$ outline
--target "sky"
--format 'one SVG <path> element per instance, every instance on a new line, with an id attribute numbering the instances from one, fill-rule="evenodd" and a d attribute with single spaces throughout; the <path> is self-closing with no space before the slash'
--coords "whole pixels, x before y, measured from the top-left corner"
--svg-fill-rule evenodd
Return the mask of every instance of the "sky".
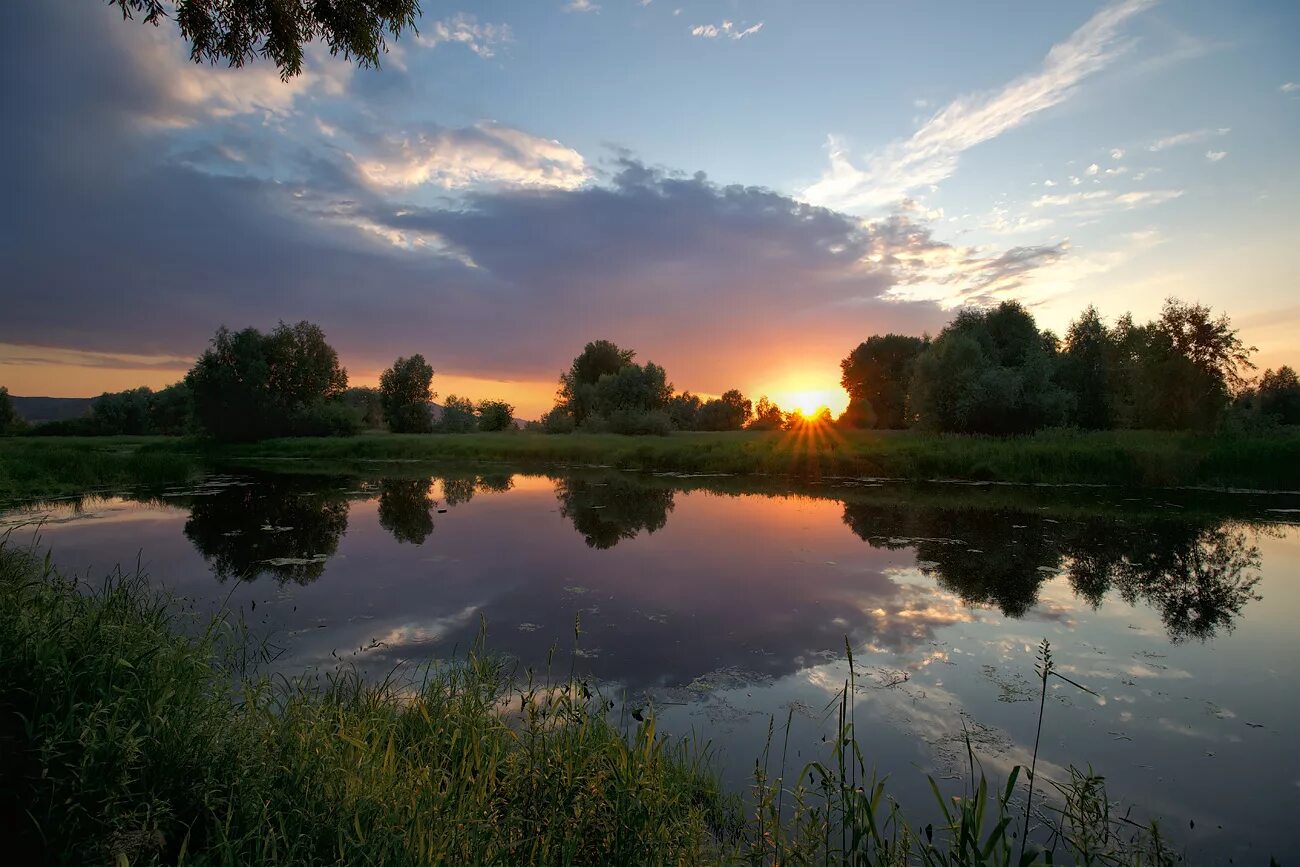
<path id="1" fill-rule="evenodd" d="M 1300 43 L 1300 4 L 1285 0 L 1117 0 L 1110 2 L 735 0 L 423 0 L 418 30 L 392 42 L 379 70 L 358 69 L 315 45 L 302 75 L 284 84 L 266 62 L 235 69 L 191 64 L 173 23 L 147 27 L 101 2 L 46 0 L 0 7 L 0 196 L 0 382 L 18 395 L 78 396 L 178 380 L 217 329 L 309 319 L 323 327 L 356 384 L 372 384 L 396 356 L 421 352 L 434 367 L 436 392 L 513 401 L 521 418 L 537 418 L 551 405 L 558 375 L 587 340 L 610 339 L 665 367 L 675 387 L 713 396 L 731 387 L 791 404 L 815 399 L 842 408 L 838 361 L 871 333 L 936 333 L 960 306 L 1018 299 L 1058 334 L 1089 303 L 1111 320 L 1125 312 L 1151 319 L 1170 295 L 1229 312 L 1262 367 L 1300 363 Z"/>

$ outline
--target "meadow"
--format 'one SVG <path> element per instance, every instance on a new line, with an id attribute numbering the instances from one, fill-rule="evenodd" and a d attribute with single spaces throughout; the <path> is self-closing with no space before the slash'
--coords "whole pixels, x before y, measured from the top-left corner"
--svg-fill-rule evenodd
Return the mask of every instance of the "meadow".
<path id="1" fill-rule="evenodd" d="M 587 465 L 656 472 L 768 475 L 803 480 L 839 476 L 1135 486 L 1197 486 L 1300 490 L 1300 430 L 1286 427 L 1263 433 L 1228 435 L 1142 431 L 1081 432 L 1061 430 L 1016 437 L 926 434 L 917 432 L 842 431 L 828 426 L 788 432 L 680 432 L 665 436 L 625 436 L 610 434 L 547 435 L 535 433 L 399 434 L 376 433 L 336 438 L 283 438 L 243 444 L 220 444 L 192 438 L 142 437 L 0 438 L 0 500 L 68 494 L 134 483 L 181 483 L 201 473 L 204 468 L 301 461 L 318 464 L 478 460 L 508 462 L 522 466 Z"/>

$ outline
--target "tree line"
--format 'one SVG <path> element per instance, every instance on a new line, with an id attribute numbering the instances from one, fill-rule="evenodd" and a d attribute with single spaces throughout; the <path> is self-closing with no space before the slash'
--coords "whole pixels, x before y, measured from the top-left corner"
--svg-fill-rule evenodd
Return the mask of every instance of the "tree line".
<path id="1" fill-rule="evenodd" d="M 1032 315 L 1017 302 L 1005 302 L 992 309 L 963 309 L 935 338 L 893 334 L 873 335 L 841 361 L 842 383 L 851 400 L 840 422 L 848 427 L 894 429 L 911 428 L 943 432 L 1014 435 L 1060 425 L 1090 430 L 1123 429 L 1206 430 L 1228 425 L 1254 427 L 1278 424 L 1300 424 L 1300 384 L 1292 367 L 1268 370 L 1257 380 L 1250 379 L 1254 349 L 1244 344 L 1226 315 L 1215 316 L 1208 307 L 1170 298 L 1157 319 L 1140 325 L 1127 313 L 1110 326 L 1091 305 L 1070 324 L 1063 339 L 1038 327 Z"/>
<path id="2" fill-rule="evenodd" d="M 103 395 L 93 401 L 86 416 L 29 426 L 15 412 L 6 389 L 0 388 L 0 433 L 82 436 L 127 435 L 205 435 L 221 441 L 251 441 L 274 437 L 352 435 L 371 428 L 418 433 L 514 430 L 514 406 L 503 400 L 474 401 L 455 395 L 448 396 L 439 415 L 434 414 L 433 369 L 420 354 L 399 358 L 381 375 L 379 388 L 349 387 L 347 372 L 320 327 L 305 321 L 290 325 L 282 322 L 268 334 L 251 327 L 236 332 L 222 326 L 182 381 L 155 392 L 146 386 Z"/>

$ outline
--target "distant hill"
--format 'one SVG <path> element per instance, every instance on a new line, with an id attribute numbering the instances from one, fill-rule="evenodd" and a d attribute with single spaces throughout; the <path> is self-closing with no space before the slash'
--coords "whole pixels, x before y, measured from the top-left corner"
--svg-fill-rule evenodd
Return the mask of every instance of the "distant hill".
<path id="1" fill-rule="evenodd" d="M 82 417 L 89 413 L 91 403 L 96 398 L 88 397 L 69 398 L 37 396 L 27 397 L 11 395 L 11 400 L 18 414 L 29 423 L 66 420 Z"/>

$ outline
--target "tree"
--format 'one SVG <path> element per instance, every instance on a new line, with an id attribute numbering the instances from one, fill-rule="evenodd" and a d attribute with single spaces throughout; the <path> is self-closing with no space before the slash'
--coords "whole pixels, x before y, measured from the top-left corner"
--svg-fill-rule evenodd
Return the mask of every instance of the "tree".
<path id="1" fill-rule="evenodd" d="M 381 55 L 387 52 L 386 33 L 396 40 L 405 29 L 413 29 L 420 12 L 418 0 L 271 0 L 175 0 L 175 19 L 182 37 L 190 44 L 190 58 L 195 62 L 222 63 L 236 68 L 260 56 L 275 63 L 285 81 L 302 72 L 303 46 L 318 40 L 328 46 L 332 55 L 341 55 L 363 67 L 378 67 Z M 141 13 L 143 22 L 157 26 L 168 17 L 171 3 L 160 0 L 108 0 L 120 7 L 125 20 Z"/>
<path id="2" fill-rule="evenodd" d="M 430 494 L 432 478 L 427 477 L 414 479 L 384 479 L 380 481 L 380 491 L 378 507 L 379 523 L 400 543 L 422 544 L 434 529 L 433 512 L 434 502 Z"/>
<path id="3" fill-rule="evenodd" d="M 193 397 L 185 381 L 180 381 L 152 394 L 149 406 L 150 422 L 155 433 L 166 435 L 181 435 L 191 432 L 194 425 L 194 408 Z"/>
<path id="4" fill-rule="evenodd" d="M 667 381 L 665 369 L 651 362 L 642 365 L 627 363 L 614 372 L 602 374 L 588 392 L 588 417 L 597 415 L 608 418 L 617 413 L 644 413 L 664 409 L 673 393 L 673 386 Z"/>
<path id="5" fill-rule="evenodd" d="M 926 347 L 928 339 L 890 333 L 871 336 L 841 361 L 842 376 L 841 384 L 851 399 L 842 421 L 850 426 L 898 429 L 907 427 L 909 423 L 906 406 L 907 395 L 915 360 Z"/>
<path id="6" fill-rule="evenodd" d="M 1257 390 L 1257 400 L 1260 413 L 1278 423 L 1286 425 L 1300 425 L 1300 382 L 1294 369 L 1288 366 L 1282 366 L 1276 371 L 1266 370 L 1261 378 Z"/>
<path id="7" fill-rule="evenodd" d="M 587 343 L 582 352 L 572 362 L 569 370 L 561 375 L 557 400 L 573 418 L 575 424 L 581 424 L 592 410 L 593 390 L 602 376 L 616 374 L 621 368 L 632 363 L 636 351 L 622 349 L 610 341 L 599 340 Z"/>
<path id="8" fill-rule="evenodd" d="M 512 429 L 515 407 L 503 400 L 484 400 L 479 403 L 478 408 L 479 419 L 478 426 L 480 431 L 487 431 L 492 432 Z"/>
<path id="9" fill-rule="evenodd" d="M 1056 358 L 1052 354 L 1053 339 L 1039 332 L 1031 315 L 1017 302 L 1004 302 L 992 310 L 963 310 L 916 359 L 909 397 L 919 425 L 930 430 L 1007 435 L 1029 432 L 1065 421 L 1071 398 L 1054 380 Z"/>
<path id="10" fill-rule="evenodd" d="M 19 432 L 26 427 L 26 422 L 18 413 L 6 387 L 0 386 L 0 435 L 11 435 Z"/>
<path id="11" fill-rule="evenodd" d="M 702 399 L 688 391 L 670 397 L 666 405 L 665 410 L 675 430 L 696 430 L 698 417 L 703 404 Z"/>
<path id="12" fill-rule="evenodd" d="M 703 430 L 721 431 L 728 430 L 741 430 L 753 414 L 751 401 L 745 398 L 739 390 L 733 389 L 726 392 L 719 398 L 705 402 L 698 413 L 698 429 Z"/>
<path id="13" fill-rule="evenodd" d="M 379 390 L 381 405 L 390 430 L 399 433 L 428 433 L 433 429 L 429 406 L 435 395 L 430 388 L 434 371 L 421 354 L 416 354 L 408 358 L 400 356 L 392 366 L 381 374 Z"/>
<path id="14" fill-rule="evenodd" d="M 377 388 L 358 386 L 346 388 L 341 397 L 343 403 L 358 414 L 364 427 L 371 430 L 383 428 L 385 424 L 382 399 L 380 392 Z"/>
<path id="15" fill-rule="evenodd" d="M 765 395 L 760 397 L 756 405 L 751 419 L 747 427 L 751 430 L 778 430 L 782 428 L 784 423 L 784 412 Z"/>
<path id="16" fill-rule="evenodd" d="M 143 387 L 115 393 L 105 393 L 91 403 L 92 428 L 100 435 L 146 435 L 154 432 L 150 412 L 153 393 L 151 389 Z"/>
<path id="17" fill-rule="evenodd" d="M 184 379 L 193 397 L 196 419 L 207 433 L 221 440 L 254 440 L 272 436 L 297 435 L 322 435 L 353 432 L 360 421 L 340 403 L 332 403 L 347 387 L 347 375 L 320 328 L 306 321 L 290 326 L 282 322 L 268 335 L 250 327 L 236 333 L 220 327 L 207 349 Z"/>
<path id="18" fill-rule="evenodd" d="M 436 427 L 438 431 L 445 433 L 466 433 L 474 430 L 477 424 L 474 403 L 468 398 L 463 398 L 453 394 L 448 396 L 444 404 L 441 417 Z"/>
<path id="19" fill-rule="evenodd" d="M 1111 333 L 1094 307 L 1089 305 L 1071 325 L 1067 332 L 1057 376 L 1058 381 L 1074 398 L 1074 423 L 1085 429 L 1106 429 L 1112 427 L 1114 422 L 1113 397 L 1111 393 L 1112 370 L 1116 353 Z"/>

